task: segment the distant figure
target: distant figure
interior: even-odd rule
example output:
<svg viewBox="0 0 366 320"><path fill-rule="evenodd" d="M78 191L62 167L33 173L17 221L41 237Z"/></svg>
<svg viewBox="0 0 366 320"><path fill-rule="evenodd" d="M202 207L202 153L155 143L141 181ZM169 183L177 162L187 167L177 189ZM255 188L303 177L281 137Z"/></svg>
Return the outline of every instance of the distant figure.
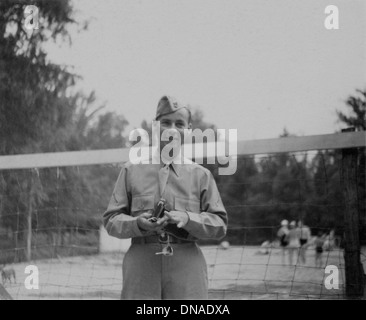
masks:
<svg viewBox="0 0 366 320"><path fill-rule="evenodd" d="M299 232L297 228L296 227L296 222L294 221L292 221L289 226L289 231L287 237L288 244L287 247L289 255L289 262L290 266L293 265L293 255L297 253L299 253L298 252L300 245L299 236ZM296 266L296 262L297 262L296 260L295 264Z"/></svg>
<svg viewBox="0 0 366 320"><path fill-rule="evenodd" d="M261 245L260 249L255 253L257 254L266 255L270 253L271 243L270 241L264 241Z"/></svg>
<svg viewBox="0 0 366 320"><path fill-rule="evenodd" d="M324 242L325 242L325 235L322 233L324 232L319 231L317 236L314 241L315 249L315 266L321 268L323 263L322 258Z"/></svg>
<svg viewBox="0 0 366 320"><path fill-rule="evenodd" d="M10 283L12 283L12 278L13 280L13 282L16 283L16 274L14 269L10 267L6 268L5 269L5 265L4 265L0 267L0 272L2 280L2 284L4 284L8 281Z"/></svg>
<svg viewBox="0 0 366 320"><path fill-rule="evenodd" d="M230 243L227 241L222 241L220 244L220 248L226 250L230 248Z"/></svg>
<svg viewBox="0 0 366 320"><path fill-rule="evenodd" d="M299 257L301 263L306 264L306 251L310 241L311 237L311 232L309 227L303 224L302 220L298 221L298 229L300 246Z"/></svg>
<svg viewBox="0 0 366 320"><path fill-rule="evenodd" d="M330 234L325 237L324 247L323 245L324 250L328 251L332 251L334 249L335 243L335 232L333 228L329 233Z"/></svg>
<svg viewBox="0 0 366 320"><path fill-rule="evenodd" d="M285 260L286 248L288 244L287 237L287 236L289 232L288 225L288 221L286 220L282 220L281 223L281 227L278 231L277 233L277 237L279 238L281 249L282 247L282 264L285 264Z"/></svg>

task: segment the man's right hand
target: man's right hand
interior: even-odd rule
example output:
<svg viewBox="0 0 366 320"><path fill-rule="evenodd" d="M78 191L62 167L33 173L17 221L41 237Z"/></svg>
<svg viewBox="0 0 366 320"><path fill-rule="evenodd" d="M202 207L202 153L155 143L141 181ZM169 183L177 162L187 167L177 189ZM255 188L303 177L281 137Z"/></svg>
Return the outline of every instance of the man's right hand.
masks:
<svg viewBox="0 0 366 320"><path fill-rule="evenodd" d="M137 218L137 224L141 231L157 231L165 227L168 223L169 222L164 221L162 224L157 222L159 222L164 218L157 219L159 220L156 222L152 222L148 220L148 219L152 217L152 214L148 212L144 212L139 216Z"/></svg>

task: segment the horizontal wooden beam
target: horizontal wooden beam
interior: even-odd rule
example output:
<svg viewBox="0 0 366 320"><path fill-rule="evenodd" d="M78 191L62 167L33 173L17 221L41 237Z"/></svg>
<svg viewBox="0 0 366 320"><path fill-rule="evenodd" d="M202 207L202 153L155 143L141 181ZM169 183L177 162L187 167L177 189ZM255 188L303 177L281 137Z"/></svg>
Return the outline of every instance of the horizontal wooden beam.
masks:
<svg viewBox="0 0 366 320"><path fill-rule="evenodd" d="M0 156L0 170L9 169L17 169L36 168L53 167L76 166L103 164L124 162L128 159L129 151L126 147L122 149L90 150L84 151L59 152L51 153L26 154L20 155Z"/></svg>
<svg viewBox="0 0 366 320"><path fill-rule="evenodd" d="M298 137L286 137L274 139L269 139L246 141L238 141L238 155L269 154L288 152L295 152L317 150L340 149L364 147L366 146L366 131L360 131L358 132L336 133L334 134L318 135Z"/></svg>
<svg viewBox="0 0 366 320"><path fill-rule="evenodd" d="M338 149L366 147L366 134L363 130L362 132L351 132L299 137L287 137L272 139L268 139L245 141L238 141L236 146L237 151L233 153L230 148L227 148L231 155L239 155L272 154L288 152L296 152L316 150ZM0 156L0 170L52 167L77 166L119 163L125 162L129 160L130 148L122 148L120 149L92 150L82 151L29 154ZM224 156L225 152L217 152L219 148L212 148L210 153L201 144L195 147L196 152L194 154L196 159L207 157L217 157Z"/></svg>

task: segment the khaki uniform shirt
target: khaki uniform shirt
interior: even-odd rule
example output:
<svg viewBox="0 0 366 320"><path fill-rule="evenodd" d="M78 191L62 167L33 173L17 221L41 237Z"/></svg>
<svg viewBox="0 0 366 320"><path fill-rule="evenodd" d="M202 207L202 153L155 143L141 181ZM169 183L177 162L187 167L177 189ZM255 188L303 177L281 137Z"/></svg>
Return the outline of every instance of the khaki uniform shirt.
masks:
<svg viewBox="0 0 366 320"><path fill-rule="evenodd" d="M129 161L123 165L107 209L103 215L104 226L110 235L119 238L128 238L146 236L156 233L149 231L141 231L137 223L137 217L144 212L153 210L157 202L163 197L166 201L166 209L187 212L189 219L188 223L183 227L188 233L187 240L208 239L219 239L225 236L227 228L228 218L215 182L211 172L205 168L193 162L188 163L184 160L184 164L171 163L167 182L164 193L160 195L159 180L159 171L164 164L133 164Z"/></svg>

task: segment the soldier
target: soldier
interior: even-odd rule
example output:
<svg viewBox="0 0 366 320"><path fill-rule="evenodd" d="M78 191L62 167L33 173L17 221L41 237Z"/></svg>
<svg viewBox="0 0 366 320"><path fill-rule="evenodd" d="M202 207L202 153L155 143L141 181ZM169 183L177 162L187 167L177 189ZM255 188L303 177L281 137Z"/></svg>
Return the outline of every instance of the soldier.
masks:
<svg viewBox="0 0 366 320"><path fill-rule="evenodd" d="M157 107L156 120L160 122L160 137L164 130L176 141L181 141L176 146L176 157L172 160L167 158L162 151L169 142L161 138L159 151L151 156L155 161L139 164L125 163L118 178L108 207L103 216L104 226L110 235L119 238L132 238L132 243L123 260L123 278L122 299L208 299L207 265L204 256L195 242L199 239L220 239L225 236L227 228L227 214L211 172L203 167L186 159L182 160L181 147L184 131L191 128L191 111L171 97L165 96L160 99ZM161 216L151 219L157 208L157 202L164 206Z"/></svg>

